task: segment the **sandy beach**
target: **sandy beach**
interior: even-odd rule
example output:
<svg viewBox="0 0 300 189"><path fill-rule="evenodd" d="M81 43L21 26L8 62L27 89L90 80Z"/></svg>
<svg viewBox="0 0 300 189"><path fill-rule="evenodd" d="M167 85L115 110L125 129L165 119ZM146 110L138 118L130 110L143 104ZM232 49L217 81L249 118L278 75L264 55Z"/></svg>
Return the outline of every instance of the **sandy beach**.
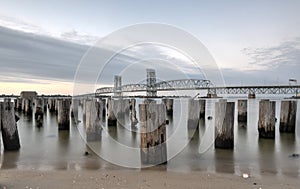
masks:
<svg viewBox="0 0 300 189"><path fill-rule="evenodd" d="M285 177L277 177L271 174L265 174L259 177L254 177L244 178L240 176L229 174L219 174L203 172L178 173L153 170L144 170L140 171L132 170L107 170L92 171L88 170L76 171L39 171L31 170L27 171L23 170L1 170L0 175L0 184L1 188L30 188L34 189L41 188L98 188L102 189L111 188L135 188L139 189L156 188L218 188L227 189L231 188L268 189L289 189L298 188L300 183L299 178Z"/></svg>

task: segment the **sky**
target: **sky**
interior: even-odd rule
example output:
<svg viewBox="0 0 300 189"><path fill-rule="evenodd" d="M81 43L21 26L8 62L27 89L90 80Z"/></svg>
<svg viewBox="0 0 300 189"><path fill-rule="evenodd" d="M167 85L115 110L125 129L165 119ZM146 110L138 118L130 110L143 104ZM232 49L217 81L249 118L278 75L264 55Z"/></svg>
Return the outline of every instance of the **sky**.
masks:
<svg viewBox="0 0 300 189"><path fill-rule="evenodd" d="M210 1L156 0L135 0L75 1L68 0L52 1L41 1L33 0L23 1L11 0L9 1L0 1L0 74L1 93L8 94L18 94L23 90L37 90L39 94L72 94L74 77L81 61L92 46L111 33L125 27L140 23L162 23L177 27L196 37L208 50L215 60L223 75L225 83L229 85L288 84L288 79L294 78L300 81L299 71L300 67L300 0L278 0L228 1L214 0ZM165 62L172 62L177 66L188 68L189 62L175 51L157 46L145 46L137 50L133 48L116 58L109 69L115 70L133 61L137 61L141 55L148 60L154 59L161 66ZM162 67L157 71L157 75L173 78L182 77L169 67ZM112 84L113 75L105 74L96 86L108 86ZM183 72L191 77L203 77L201 73L192 75L191 70L187 69ZM132 74L132 70L126 70L128 78L124 77L124 83L135 82L128 77Z"/></svg>

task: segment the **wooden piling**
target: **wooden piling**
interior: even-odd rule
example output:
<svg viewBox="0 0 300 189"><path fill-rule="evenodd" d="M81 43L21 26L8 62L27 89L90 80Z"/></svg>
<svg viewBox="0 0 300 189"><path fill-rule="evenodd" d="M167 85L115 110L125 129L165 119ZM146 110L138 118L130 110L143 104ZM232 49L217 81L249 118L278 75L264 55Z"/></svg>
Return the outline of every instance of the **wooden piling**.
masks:
<svg viewBox="0 0 300 189"><path fill-rule="evenodd" d="M165 143L166 139L166 109L164 104L157 104L153 103L141 104L139 106L140 123L140 127L141 145L140 143L141 151L141 164L148 164L155 165L165 163L167 162L167 148Z"/></svg>
<svg viewBox="0 0 300 189"><path fill-rule="evenodd" d="M53 98L48 98L48 106L49 112L52 112L50 113L55 112L55 99Z"/></svg>
<svg viewBox="0 0 300 189"><path fill-rule="evenodd" d="M261 100L259 103L259 117L258 126L259 138L269 138L274 139L275 137L275 110L276 102L275 102L268 100Z"/></svg>
<svg viewBox="0 0 300 189"><path fill-rule="evenodd" d="M14 108L14 104L11 102L1 102L0 105L0 116L1 128L2 138L4 146L4 149L10 151L18 150L20 147L20 143L17 125L16 122L16 120Z"/></svg>
<svg viewBox="0 0 300 189"><path fill-rule="evenodd" d="M204 100L199 100L200 108L200 119L205 119L205 115L206 101Z"/></svg>
<svg viewBox="0 0 300 189"><path fill-rule="evenodd" d="M117 120L114 110L114 102L111 98L110 96L107 100L108 112L107 121L108 119L108 126L116 126L117 124Z"/></svg>
<svg viewBox="0 0 300 189"><path fill-rule="evenodd" d="M131 125L136 125L138 122L136 115L136 99L131 99L130 102L130 115Z"/></svg>
<svg viewBox="0 0 300 189"><path fill-rule="evenodd" d="M233 149L234 147L234 109L235 107L234 102L228 102L225 100L221 100L218 102L216 102L215 107L215 148L229 149Z"/></svg>
<svg viewBox="0 0 300 189"><path fill-rule="evenodd" d="M282 101L281 104L280 125L280 127L279 128L281 133L295 133L296 119L297 105L297 101Z"/></svg>
<svg viewBox="0 0 300 189"><path fill-rule="evenodd" d="M198 128L200 116L200 102L201 101L197 100L191 98L189 99L188 100L188 124L187 124L189 129L194 129Z"/></svg>
<svg viewBox="0 0 300 189"><path fill-rule="evenodd" d="M31 115L32 113L32 106L31 105L32 103L30 99L25 99L25 112L27 115Z"/></svg>
<svg viewBox="0 0 300 189"><path fill-rule="evenodd" d="M100 115L103 117L101 118L105 118L106 112L106 100L104 99L99 99L100 107Z"/></svg>
<svg viewBox="0 0 300 189"><path fill-rule="evenodd" d="M247 100L238 100L238 122L247 122Z"/></svg>
<svg viewBox="0 0 300 189"><path fill-rule="evenodd" d="M44 110L43 112L44 108L44 103L43 99L39 98L38 98L36 99L35 100L35 107L34 116L36 120L42 120L43 118Z"/></svg>
<svg viewBox="0 0 300 189"><path fill-rule="evenodd" d="M57 116L58 124L58 129L61 130L69 130L70 124L70 99L58 99L57 102L57 106L58 118Z"/></svg>
<svg viewBox="0 0 300 189"><path fill-rule="evenodd" d="M76 124L78 120L78 111L79 103L79 99L77 99L73 98L72 101L72 105L71 103L72 109L71 114L75 121Z"/></svg>
<svg viewBox="0 0 300 189"><path fill-rule="evenodd" d="M100 122L101 117L100 108L100 103L94 100L88 100L90 101L86 101L86 140L89 141L97 141L101 140L101 132L102 130Z"/></svg>
<svg viewBox="0 0 300 189"><path fill-rule="evenodd" d="M167 98L163 98L165 99L162 99L162 102L165 104L166 108L167 115L172 116L173 114L173 107L174 99Z"/></svg>

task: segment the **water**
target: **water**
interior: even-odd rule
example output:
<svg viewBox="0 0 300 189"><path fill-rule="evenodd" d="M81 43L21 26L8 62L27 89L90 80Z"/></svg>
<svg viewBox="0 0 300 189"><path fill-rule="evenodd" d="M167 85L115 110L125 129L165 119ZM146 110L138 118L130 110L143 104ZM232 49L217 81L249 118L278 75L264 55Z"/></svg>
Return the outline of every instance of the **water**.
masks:
<svg viewBox="0 0 300 189"><path fill-rule="evenodd" d="M240 175L245 172L254 175L259 176L263 173L271 173L279 176L300 177L300 158L294 158L290 157L291 154L300 153L300 115L299 110L300 104L298 103L296 134L279 134L279 121L276 122L276 136L275 140L265 139L259 139L257 130L258 114L258 107L259 99L252 99L248 100L248 119L247 126L240 125L237 121L237 104L236 107L234 133L235 137L233 150L228 150L214 149L212 143L214 136L214 120L201 120L199 129L194 133L187 129L187 99L176 99L174 102L174 112L173 117L168 117L170 123L167 127L167 136L170 140L168 144L168 157L173 156L178 148L185 147L182 151L169 161L168 164L157 166L161 170L186 172L193 171L204 171L222 173L229 173ZM124 119L125 126L109 127L103 121L102 142L85 143L84 123L83 121L76 125L71 118L71 124L70 131L58 131L56 115L48 112L44 114L44 126L39 128L35 126L35 122L32 116L26 116L22 113L17 113L20 117L18 124L19 133L21 142L21 148L19 152L5 152L1 151L0 162L1 169L15 169L26 170L30 169L41 170L64 170L101 169L125 169L125 168L114 165L102 159L92 152L91 147L98 153L113 155L116 162L119 159L125 159L133 162L138 160L134 158L135 154L127 151L122 151L116 146L115 141L119 141L123 144L132 148L139 147L140 139L138 127L132 127L128 118ZM210 115L214 116L214 103L215 99L208 99L206 105L206 117ZM278 121L280 117L280 100L275 98L276 104L276 116ZM79 120L83 120L81 107L79 110ZM91 155L85 156L85 151L89 151ZM229 101L238 101L230 97ZM137 99L137 107L139 103L142 99ZM109 137L115 140L108 140ZM137 118L139 116L137 108ZM187 146L183 146L186 142ZM107 158L104 154L104 159Z"/></svg>

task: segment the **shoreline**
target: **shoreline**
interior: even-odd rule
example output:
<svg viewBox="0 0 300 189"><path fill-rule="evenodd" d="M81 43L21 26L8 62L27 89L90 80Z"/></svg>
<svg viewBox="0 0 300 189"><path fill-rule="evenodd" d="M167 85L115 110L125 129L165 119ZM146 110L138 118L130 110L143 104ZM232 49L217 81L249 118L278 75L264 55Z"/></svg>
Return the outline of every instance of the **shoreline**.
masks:
<svg viewBox="0 0 300 189"><path fill-rule="evenodd" d="M245 178L233 174L221 173L197 172L190 172L186 173L178 172L173 172L157 170L99 170L83 170L77 171L59 170L51 171L23 170L9 169L0 171L0 188L72 188L98 188L102 189L111 188L135 188L139 189L154 188L220 188L224 189L231 188L259 188L264 189L268 188L272 189L291 188L296 188L300 186L300 181L298 177L277 177L275 174L265 173L258 177L252 177L250 174L249 178Z"/></svg>

